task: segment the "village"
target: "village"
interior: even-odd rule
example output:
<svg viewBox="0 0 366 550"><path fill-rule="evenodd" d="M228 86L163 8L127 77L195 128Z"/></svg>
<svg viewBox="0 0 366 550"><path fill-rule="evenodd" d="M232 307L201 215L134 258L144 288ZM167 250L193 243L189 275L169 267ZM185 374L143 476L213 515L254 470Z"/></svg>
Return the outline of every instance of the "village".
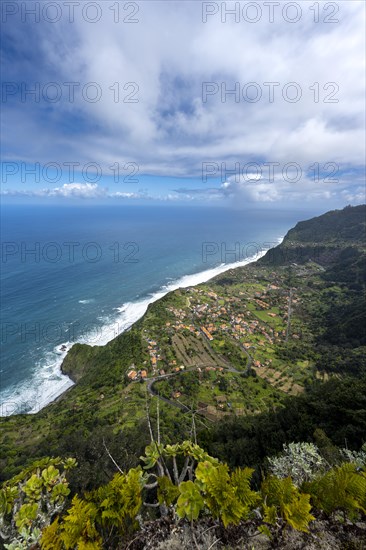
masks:
<svg viewBox="0 0 366 550"><path fill-rule="evenodd" d="M300 301L295 290L284 287L282 279L274 281L242 283L233 291L232 286L228 292L225 287L202 285L179 290L175 292L166 308L166 318L158 326L154 325L144 330L144 340L146 347L146 358L140 366L132 365L127 373L128 380L132 382L143 381L150 381L149 389L155 384L158 388L161 381L168 381L171 386L168 397L172 400L180 400L185 396L181 386L172 383L173 377L189 371L196 372L203 392L205 385L202 377L210 374L219 381L224 376L236 374L257 376L275 387L280 388L283 383L281 371L276 368L278 362L274 355L275 346L289 339L300 339L302 335L291 330L289 315ZM225 392L212 396L215 411L230 411L231 403ZM201 401L199 406L206 411L213 406ZM293 392L301 391L301 387L297 384L292 383ZM214 389L214 381L210 388Z"/></svg>

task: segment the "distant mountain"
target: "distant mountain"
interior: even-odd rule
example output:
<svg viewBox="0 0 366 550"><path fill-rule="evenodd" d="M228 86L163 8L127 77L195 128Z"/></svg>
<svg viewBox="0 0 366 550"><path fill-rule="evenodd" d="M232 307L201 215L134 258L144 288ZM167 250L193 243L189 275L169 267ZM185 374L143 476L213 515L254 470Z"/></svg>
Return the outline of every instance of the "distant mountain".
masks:
<svg viewBox="0 0 366 550"><path fill-rule="evenodd" d="M295 227L289 230L281 244L273 249L269 250L265 256L259 260L258 264L278 266L304 264L309 261L314 261L325 268L320 277L328 287L335 285L340 285L344 291L342 299L332 304L331 308L325 308L324 314L317 316L317 322L325 327L321 341L328 344L353 345L366 345L366 319L365 296L366 270L366 204L353 207L348 206L341 210L334 210L317 217L297 223Z"/></svg>
<svg viewBox="0 0 366 550"><path fill-rule="evenodd" d="M311 260L325 267L338 266L335 270L330 270L328 276L339 282L355 283L364 284L366 275L364 258L366 249L366 204L354 207L348 206L341 210L334 210L317 217L297 223L295 227L289 230L281 244L267 252L265 256L257 262L262 265L288 265L292 263L303 264Z"/></svg>
<svg viewBox="0 0 366 550"><path fill-rule="evenodd" d="M306 221L298 222L294 228L290 229L285 240L296 242L338 243L343 242L359 242L365 244L366 214L366 204L353 207L349 205L342 210L334 210Z"/></svg>

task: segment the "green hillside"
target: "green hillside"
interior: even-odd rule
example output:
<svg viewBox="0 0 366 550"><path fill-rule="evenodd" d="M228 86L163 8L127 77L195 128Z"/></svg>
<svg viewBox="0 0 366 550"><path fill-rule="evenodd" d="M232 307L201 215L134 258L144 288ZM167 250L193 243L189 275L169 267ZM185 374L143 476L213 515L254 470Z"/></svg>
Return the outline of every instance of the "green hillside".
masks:
<svg viewBox="0 0 366 550"><path fill-rule="evenodd" d="M39 541L40 507L47 506L48 521L68 506L68 519L55 523L47 530L42 548L148 548L150 538L182 547L182 539L170 532L179 517L198 521L190 529L191 547L197 546L197 538L219 548L270 548L262 544L295 545L286 526L306 532L310 527L314 539L325 530L331 547L355 548L363 538L364 482L360 468L365 452L357 453L366 440L365 238L365 205L332 212L298 224L288 232L283 242L254 264L230 270L204 284L172 292L149 307L144 317L126 332L104 346L73 345L61 367L76 383L64 395L35 415L19 415L1 419L1 480L8 480L23 470L23 474L4 485L0 500L0 522L9 534L19 528L36 529L20 536ZM293 486L291 480L286 490L292 495L286 506L274 496L284 482L270 477L262 484L263 471L268 473L270 458L277 455L292 441L316 454L320 465L311 485ZM142 473L140 456L146 454L141 462L154 466L160 460L161 493L145 494L151 484ZM192 459L192 469L173 485L168 484L166 464L174 455L172 476L184 465L183 455ZM339 475L357 491L347 505L333 491ZM145 520L152 519L150 536L144 529L134 539L138 512ZM353 526L346 537L337 518L340 511ZM202 535L213 528L217 539L227 540L226 547ZM219 500L217 491L221 481L232 496ZM248 531L266 538L253 547ZM210 461L214 485L202 474ZM33 467L34 460L50 456L63 458L41 462ZM250 504L239 499L245 485ZM166 446L146 448L156 438ZM152 498L143 512L141 498ZM168 503L171 515L168 524L164 510ZM311 539L303 534L301 541L305 548ZM158 508L148 508L155 498L159 499ZM55 499L47 502L50 486ZM73 457L79 466L67 461L63 457ZM267 505L269 498L276 504L270 510ZM243 469L229 474L228 467ZM193 467L199 475L194 484ZM116 476L116 463L123 474Z"/></svg>
<svg viewBox="0 0 366 550"><path fill-rule="evenodd" d="M311 440L318 426L336 446L346 436L351 448L360 448L364 437L365 409L357 399L348 404L352 413L352 431L347 415L334 413L334 417L324 408L313 410L309 406L319 385L331 400L351 384L349 377L357 378L359 389L366 374L364 321L365 259L365 205L331 212L311 220L300 222L288 232L283 242L255 264L228 271L205 284L173 292L148 307L146 315L128 331L102 347L74 344L61 367L76 383L68 392L35 415L20 415L1 419L1 479L7 479L33 460L48 455L67 455L77 457L81 472L72 478L71 483L76 490L90 489L110 478L113 467L103 445L104 437L123 467L135 466L148 438L145 407L150 407L152 418L156 416L158 398L161 432L167 443L185 439L191 435L193 413L204 444L208 446L218 438L224 421L233 433L243 426L251 432L257 445L261 445L259 424L298 408L305 407L307 420L296 438L301 422L287 415L288 428L279 438L274 426L273 438L281 443L294 439ZM250 466L258 466L265 455L276 448L266 447L248 457ZM230 463L229 446L220 447L220 452Z"/></svg>

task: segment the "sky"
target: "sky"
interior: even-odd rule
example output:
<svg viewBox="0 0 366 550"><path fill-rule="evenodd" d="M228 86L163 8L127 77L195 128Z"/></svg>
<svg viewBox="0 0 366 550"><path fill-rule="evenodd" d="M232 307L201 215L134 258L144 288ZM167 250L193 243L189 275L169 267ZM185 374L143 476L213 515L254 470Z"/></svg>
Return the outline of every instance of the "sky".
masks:
<svg viewBox="0 0 366 550"><path fill-rule="evenodd" d="M1 166L2 201L81 202L152 202L226 205L237 208L252 206L280 208L318 207L324 210L365 202L365 3L361 0L281 2L238 2L162 1L118 2L3 0L1 54L2 69Z"/></svg>

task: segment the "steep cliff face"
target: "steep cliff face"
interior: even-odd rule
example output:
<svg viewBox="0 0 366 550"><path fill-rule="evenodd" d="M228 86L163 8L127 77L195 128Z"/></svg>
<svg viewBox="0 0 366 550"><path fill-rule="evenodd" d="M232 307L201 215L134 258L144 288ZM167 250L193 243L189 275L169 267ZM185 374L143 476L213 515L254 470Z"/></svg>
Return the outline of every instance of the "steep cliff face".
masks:
<svg viewBox="0 0 366 550"><path fill-rule="evenodd" d="M295 227L289 230L281 244L267 252L265 256L258 261L258 264L279 266L293 263L302 264L310 260L314 261L325 267L331 266L337 263L342 263L345 272L353 268L353 264L358 264L361 257L365 253L366 244L365 240L366 232L366 204L354 207L347 207L342 210L331 211L318 217L297 223ZM357 270L361 267L357 265Z"/></svg>
<svg viewBox="0 0 366 550"><path fill-rule="evenodd" d="M76 383L84 376L87 371L91 361L95 354L95 349L87 345L83 344L76 343L72 348L65 358L62 364L61 369L63 373L68 376L72 381Z"/></svg>
<svg viewBox="0 0 366 550"><path fill-rule="evenodd" d="M340 244L350 242L354 243L364 241L366 221L366 205L360 205L355 207L348 206L341 210L330 211L320 216L304 221L298 222L295 227L289 230L287 237L290 241L306 242L329 243Z"/></svg>

